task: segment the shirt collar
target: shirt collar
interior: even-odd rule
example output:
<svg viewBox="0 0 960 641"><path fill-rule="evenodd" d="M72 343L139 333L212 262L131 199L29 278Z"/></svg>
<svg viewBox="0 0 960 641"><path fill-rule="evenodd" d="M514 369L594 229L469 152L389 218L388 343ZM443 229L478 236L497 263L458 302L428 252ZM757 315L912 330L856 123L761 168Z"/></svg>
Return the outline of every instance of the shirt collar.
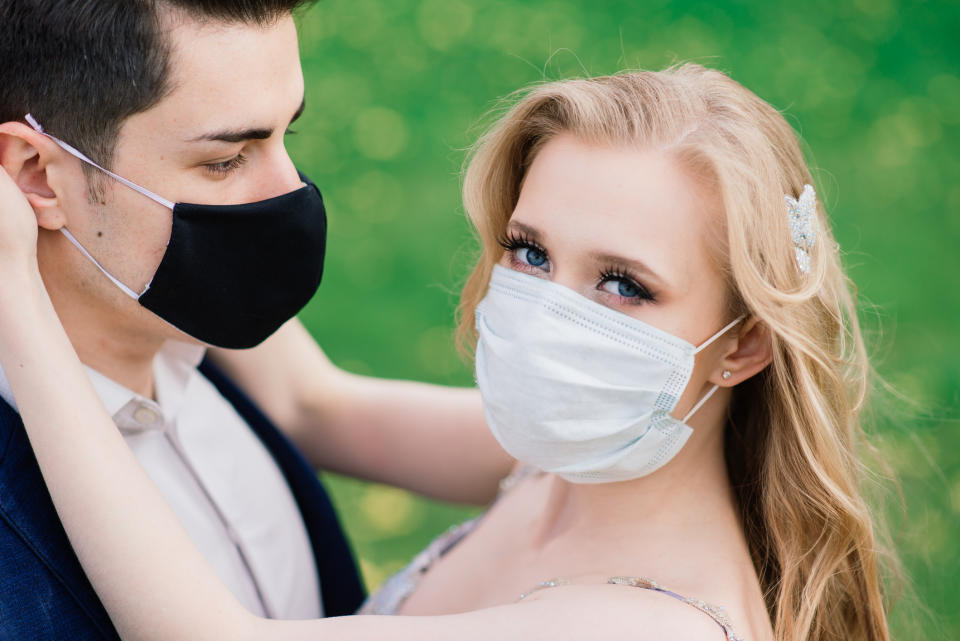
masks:
<svg viewBox="0 0 960 641"><path fill-rule="evenodd" d="M102 374L90 367L85 365L84 367L98 396L110 415L114 417L122 407L135 398L142 398L141 396L128 388Z"/></svg>
<svg viewBox="0 0 960 641"><path fill-rule="evenodd" d="M196 368L202 360L206 350L205 346L177 341L168 340L161 349L154 361L153 367L155 391L157 402L167 421L174 421L186 397L191 379L196 375Z"/></svg>

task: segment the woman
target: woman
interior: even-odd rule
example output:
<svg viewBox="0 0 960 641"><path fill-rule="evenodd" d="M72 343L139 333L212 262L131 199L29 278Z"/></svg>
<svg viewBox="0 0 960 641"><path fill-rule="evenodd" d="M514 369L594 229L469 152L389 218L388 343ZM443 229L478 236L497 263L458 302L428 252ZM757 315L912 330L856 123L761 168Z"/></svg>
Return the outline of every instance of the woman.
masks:
<svg viewBox="0 0 960 641"><path fill-rule="evenodd" d="M491 431L521 464L487 514L438 541L366 605L364 612L431 616L361 616L298 622L262 620L247 613L213 575L125 446L94 395L49 304L36 270L34 223L26 204L4 216L0 233L0 363L7 372L48 487L83 566L124 638L175 641L220 639L591 639L595 638L888 639L871 514L858 491L860 422L868 369L850 290L794 134L776 110L719 72L687 64L675 69L546 84L531 91L479 141L465 176L465 204L483 243L483 253L464 290L462 336L477 336L477 375ZM4 178L2 202L23 202ZM68 403L57 403L64 385L77 390Z"/></svg>

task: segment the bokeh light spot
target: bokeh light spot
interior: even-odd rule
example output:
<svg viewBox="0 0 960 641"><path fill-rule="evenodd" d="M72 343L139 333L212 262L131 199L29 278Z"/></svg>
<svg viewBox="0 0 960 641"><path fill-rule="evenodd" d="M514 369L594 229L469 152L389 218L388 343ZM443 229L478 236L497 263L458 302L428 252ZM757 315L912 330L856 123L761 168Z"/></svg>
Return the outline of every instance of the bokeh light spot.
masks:
<svg viewBox="0 0 960 641"><path fill-rule="evenodd" d="M373 485L366 490L360 502L360 509L366 521L379 532L394 535L410 533L419 522L421 508L415 503L407 492L399 489L378 485Z"/></svg>
<svg viewBox="0 0 960 641"><path fill-rule="evenodd" d="M407 142L407 128L404 118L395 111L384 107L371 107L360 112L354 122L354 140L358 150L366 156L378 160L390 160L397 157L403 150Z"/></svg>
<svg viewBox="0 0 960 641"><path fill-rule="evenodd" d="M424 0L420 5L418 12L418 27L423 40L432 48L443 51L466 36L469 32L473 22L474 12L472 6L460 0Z"/></svg>

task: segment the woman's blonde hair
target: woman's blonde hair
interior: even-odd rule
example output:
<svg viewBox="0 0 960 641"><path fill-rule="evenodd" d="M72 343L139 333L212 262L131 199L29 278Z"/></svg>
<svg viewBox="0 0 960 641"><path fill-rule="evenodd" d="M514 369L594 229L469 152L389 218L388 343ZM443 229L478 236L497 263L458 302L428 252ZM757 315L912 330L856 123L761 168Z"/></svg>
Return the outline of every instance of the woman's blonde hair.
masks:
<svg viewBox="0 0 960 641"><path fill-rule="evenodd" d="M526 172L543 144L563 132L591 143L659 149L680 161L722 203L726 234L717 258L729 284L731 315L746 312L768 326L774 352L771 366L735 388L724 437L729 474L739 501L743 524L777 640L889 640L879 563L882 547L876 537L874 520L862 495L863 466L857 454L865 443L860 418L872 376L856 312L853 288L844 273L822 204L817 203L818 235L808 274L799 271L783 195L798 197L806 184L814 184L794 132L778 111L723 73L688 63L659 72L632 72L603 77L554 82L531 88L474 146L464 178L464 205L482 241L482 254L463 290L460 309L460 340L475 345L474 310L486 291L493 267L504 252L499 243L516 204Z"/></svg>

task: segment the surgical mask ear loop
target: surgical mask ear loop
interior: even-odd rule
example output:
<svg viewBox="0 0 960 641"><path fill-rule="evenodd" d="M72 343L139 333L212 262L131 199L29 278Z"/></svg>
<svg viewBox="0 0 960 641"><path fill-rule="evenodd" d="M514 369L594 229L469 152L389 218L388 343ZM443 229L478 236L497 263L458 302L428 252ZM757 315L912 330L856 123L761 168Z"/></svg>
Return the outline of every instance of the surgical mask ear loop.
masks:
<svg viewBox="0 0 960 641"><path fill-rule="evenodd" d="M734 326L746 318L746 315L742 315L717 332L693 351L695 355L704 349ZM686 424L688 419L694 415L716 392L719 388L719 385L715 384L695 405L684 417L681 422Z"/></svg>

